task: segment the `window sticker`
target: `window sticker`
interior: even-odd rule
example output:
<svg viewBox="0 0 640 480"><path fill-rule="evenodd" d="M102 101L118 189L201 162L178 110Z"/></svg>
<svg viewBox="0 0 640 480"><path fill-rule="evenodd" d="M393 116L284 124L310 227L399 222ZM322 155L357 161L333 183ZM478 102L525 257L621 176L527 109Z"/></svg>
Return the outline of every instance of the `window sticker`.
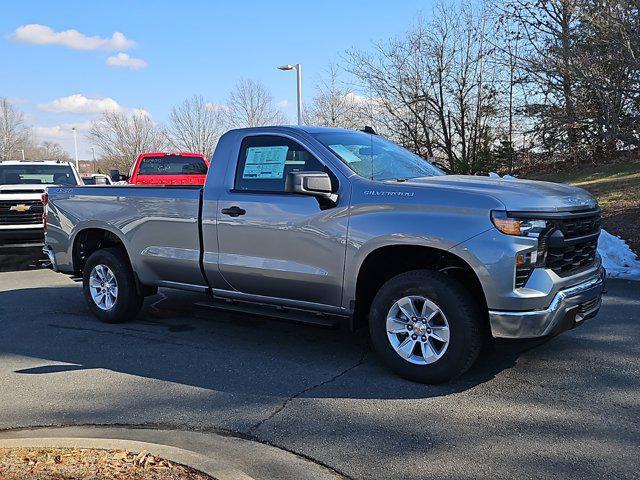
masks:
<svg viewBox="0 0 640 480"><path fill-rule="evenodd" d="M329 145L330 149L334 151L338 155L346 162L349 163L359 162L363 160L352 151L343 145L338 144L336 145Z"/></svg>
<svg viewBox="0 0 640 480"><path fill-rule="evenodd" d="M247 155L242 178L245 179L283 179L284 168L289 146L269 146L267 147L248 147L246 155Z"/></svg>

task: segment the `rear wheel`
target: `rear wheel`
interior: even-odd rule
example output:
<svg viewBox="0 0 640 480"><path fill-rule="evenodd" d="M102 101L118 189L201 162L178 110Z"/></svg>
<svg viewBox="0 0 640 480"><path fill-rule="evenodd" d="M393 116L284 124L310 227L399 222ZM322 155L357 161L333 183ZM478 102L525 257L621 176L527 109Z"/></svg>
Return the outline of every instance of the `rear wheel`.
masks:
<svg viewBox="0 0 640 480"><path fill-rule="evenodd" d="M93 313L102 321L108 323L121 323L133 319L139 312L142 306L144 298L138 291L134 274L128 260L122 250L114 247L95 251L88 259L83 270L83 290L86 302Z"/></svg>
<svg viewBox="0 0 640 480"><path fill-rule="evenodd" d="M385 363L400 376L415 381L426 383L439 383L450 380L464 373L475 361L481 348L483 337L483 317L471 294L456 281L440 272L425 270L417 270L398 275L385 283L377 293L371 307L369 326L373 347Z"/></svg>

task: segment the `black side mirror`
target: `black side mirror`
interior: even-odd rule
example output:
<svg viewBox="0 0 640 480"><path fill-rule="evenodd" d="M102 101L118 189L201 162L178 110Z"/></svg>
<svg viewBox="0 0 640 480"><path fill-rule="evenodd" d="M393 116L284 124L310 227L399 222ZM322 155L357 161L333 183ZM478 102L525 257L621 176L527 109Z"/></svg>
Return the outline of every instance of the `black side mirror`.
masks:
<svg viewBox="0 0 640 480"><path fill-rule="evenodd" d="M337 194L333 193L331 180L328 174L324 172L290 172L287 177L285 184L285 192L309 195L328 200L335 204L338 198Z"/></svg>
<svg viewBox="0 0 640 480"><path fill-rule="evenodd" d="M110 175L109 175L112 181L113 182L117 182L121 180L121 176L119 170L115 169L111 170L110 171Z"/></svg>

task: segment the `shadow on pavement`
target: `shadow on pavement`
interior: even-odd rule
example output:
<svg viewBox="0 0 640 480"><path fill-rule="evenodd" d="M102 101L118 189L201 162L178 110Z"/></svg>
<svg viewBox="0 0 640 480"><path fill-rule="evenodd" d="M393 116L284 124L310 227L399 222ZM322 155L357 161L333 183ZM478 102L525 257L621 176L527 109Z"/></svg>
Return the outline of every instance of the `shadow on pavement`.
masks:
<svg viewBox="0 0 640 480"><path fill-rule="evenodd" d="M0 254L0 272L8 272L28 270L42 268L46 258L41 252L33 252L35 253L24 255L16 255L14 254L10 255Z"/></svg>
<svg viewBox="0 0 640 480"><path fill-rule="evenodd" d="M366 329L353 333L223 313L200 312L192 304L203 297L185 292L162 291L160 295L148 298L143 313L133 321L118 325L101 324L87 310L79 285L62 287L30 288L0 292L0 315L5 333L0 340L0 353L66 363L72 365L45 365L15 370L18 374L49 375L84 369L104 369L218 391L251 395L288 396L294 391L325 383L335 376L348 375L354 381L337 392L326 390L310 391L307 396L325 396L351 398L428 398L464 391L490 380L516 363L520 355L546 341L510 342L494 342L484 351L476 365L460 379L444 385L429 386L405 381L383 367L369 348Z"/></svg>

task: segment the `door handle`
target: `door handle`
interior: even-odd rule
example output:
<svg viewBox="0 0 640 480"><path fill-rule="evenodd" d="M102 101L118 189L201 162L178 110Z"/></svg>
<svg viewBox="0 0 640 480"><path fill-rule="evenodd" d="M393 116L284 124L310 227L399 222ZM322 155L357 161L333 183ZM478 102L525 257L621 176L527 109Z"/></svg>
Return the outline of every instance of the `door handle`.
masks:
<svg viewBox="0 0 640 480"><path fill-rule="evenodd" d="M232 217L237 217L246 214L246 210L243 209L237 206L232 206L228 208L223 208L221 211L222 214L228 215Z"/></svg>

